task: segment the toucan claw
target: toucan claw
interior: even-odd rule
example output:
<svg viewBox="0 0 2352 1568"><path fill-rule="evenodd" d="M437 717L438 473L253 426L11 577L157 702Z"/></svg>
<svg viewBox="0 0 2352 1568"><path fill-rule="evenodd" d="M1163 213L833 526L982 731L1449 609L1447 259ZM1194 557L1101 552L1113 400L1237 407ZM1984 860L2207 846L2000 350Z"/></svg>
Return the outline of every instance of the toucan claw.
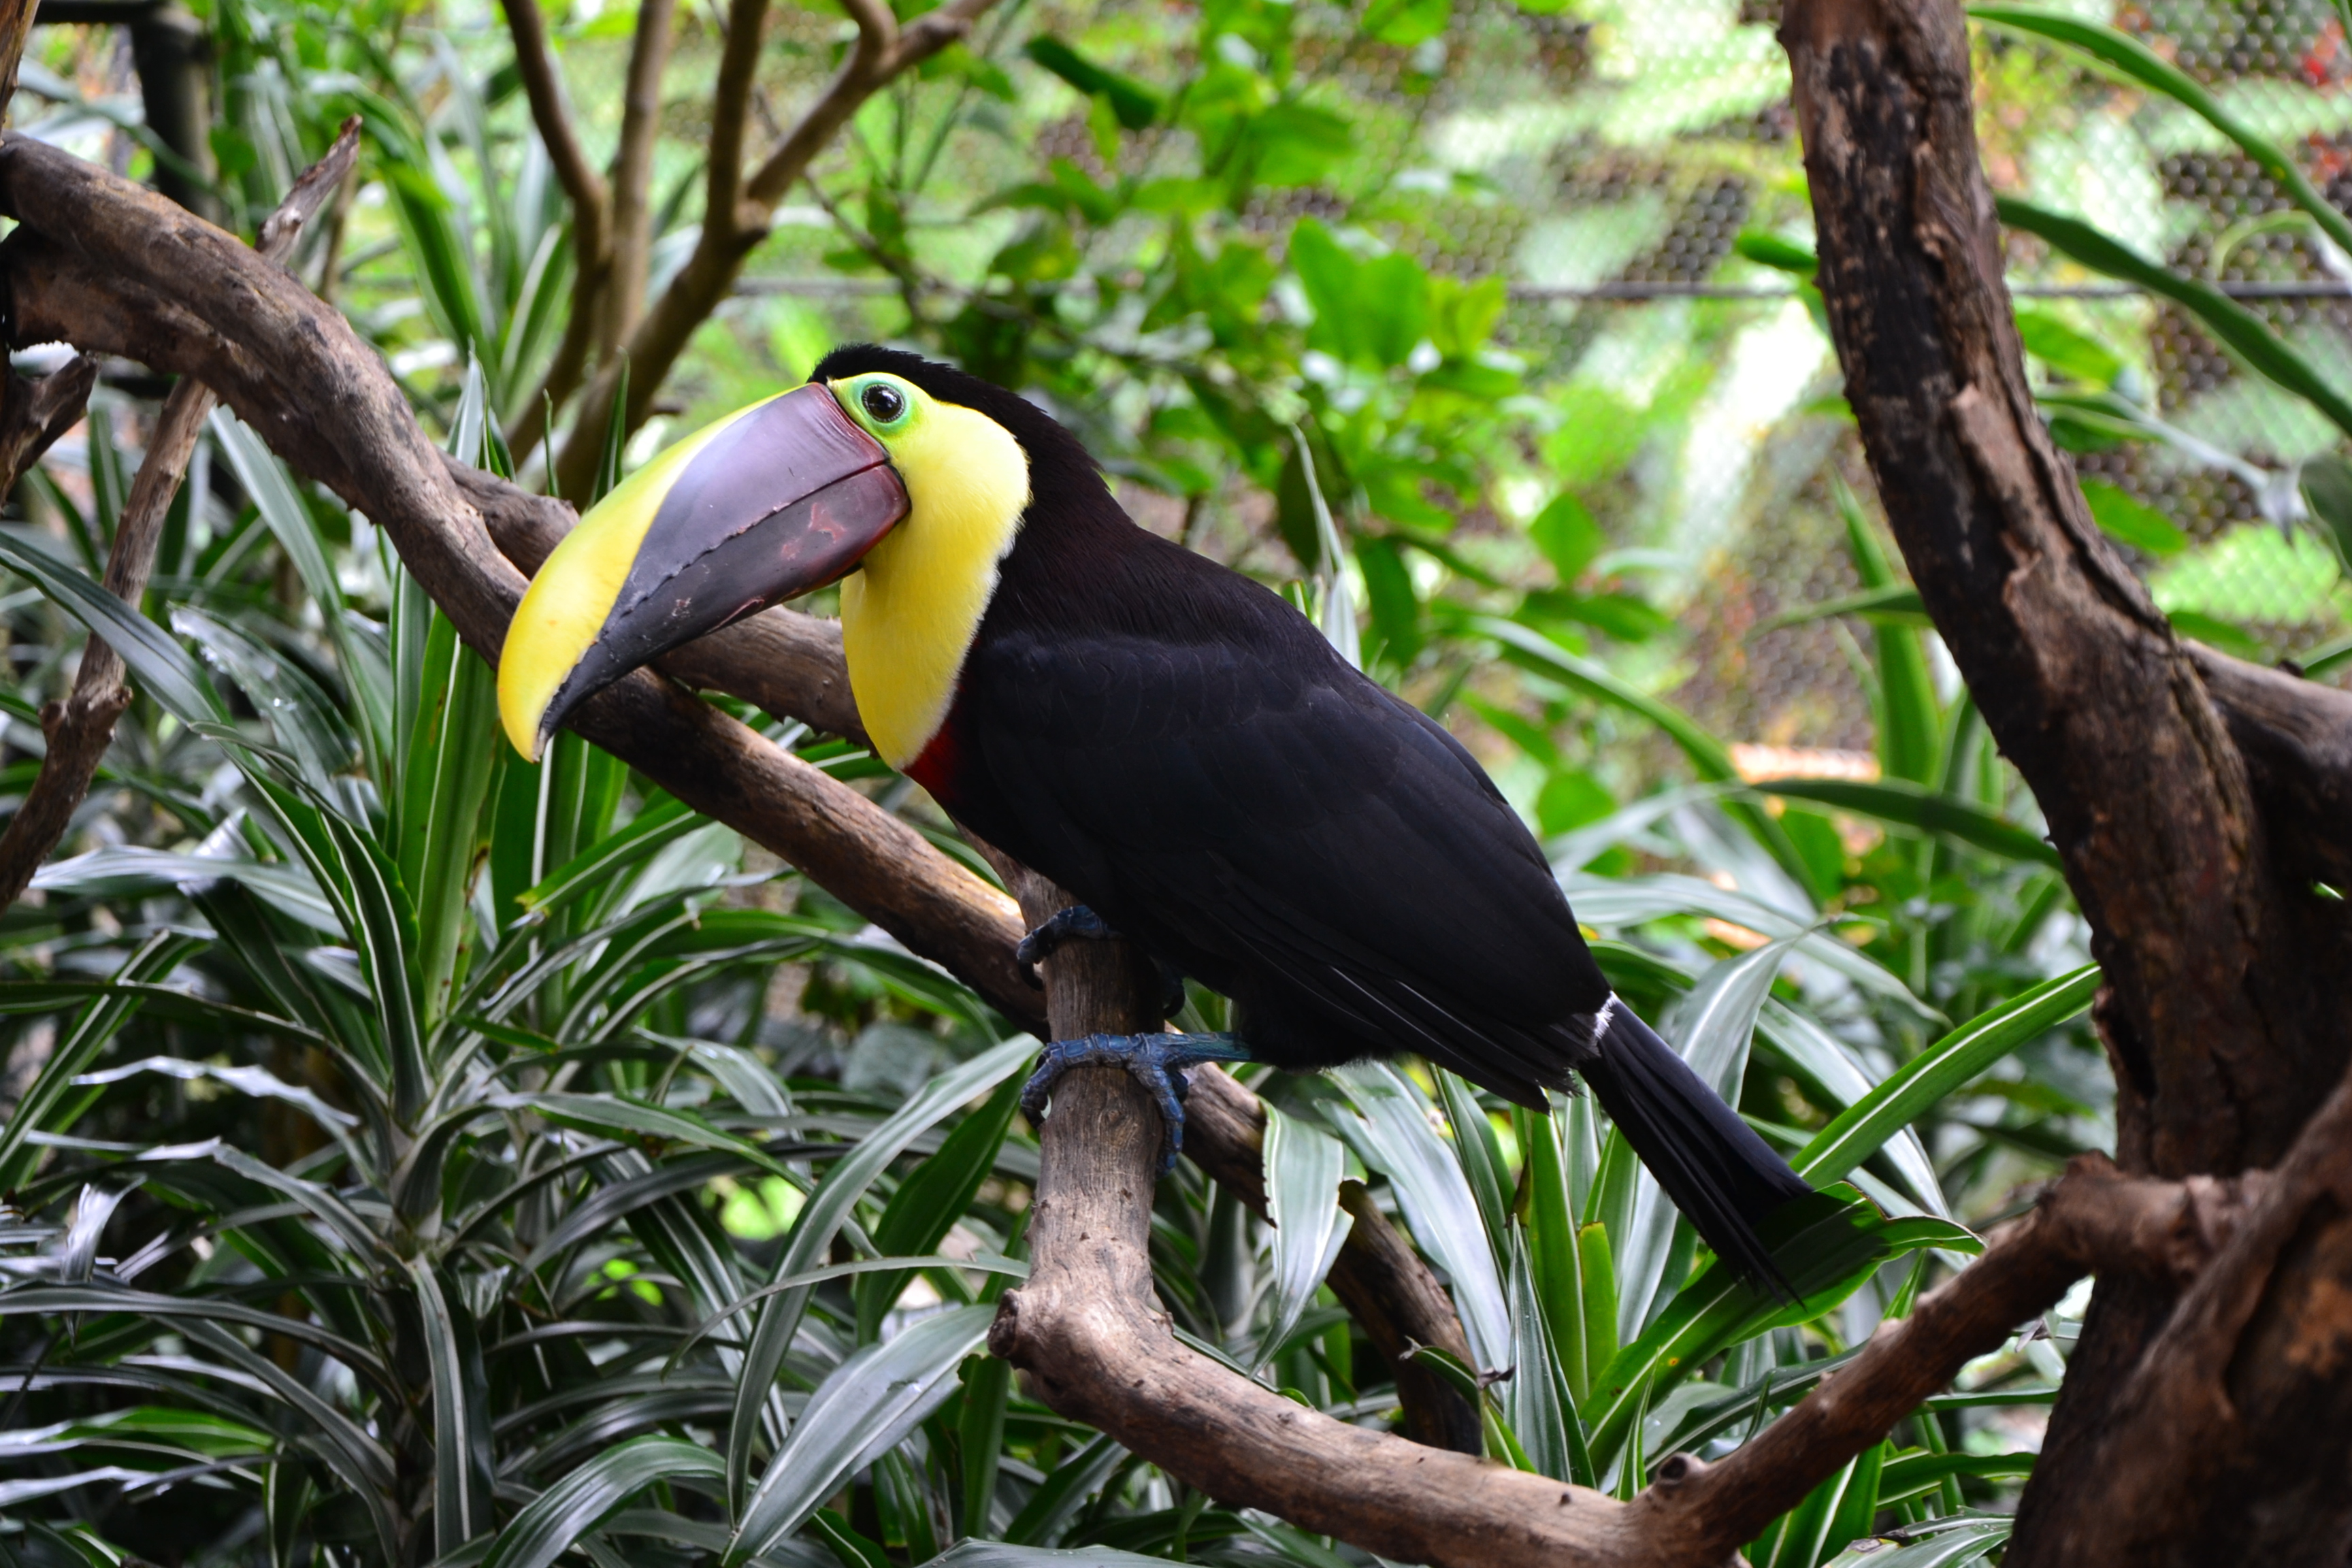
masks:
<svg viewBox="0 0 2352 1568"><path fill-rule="evenodd" d="M1066 1070L1079 1066L1114 1066L1123 1068L1150 1091L1161 1115L1164 1134L1156 1176L1169 1175L1181 1149L1185 1116L1183 1103L1191 1087L1183 1068L1209 1062L1244 1062L1251 1059L1245 1047L1231 1034L1154 1034L1132 1035L1100 1034L1047 1043L1038 1067L1022 1090L1022 1109L1033 1125L1042 1127L1052 1087Z"/></svg>
<svg viewBox="0 0 2352 1568"><path fill-rule="evenodd" d="M1080 903L1059 910L1027 933L1016 949L1016 962L1024 977L1032 988L1043 989L1043 982L1034 967L1073 940L1109 940L1118 934L1088 907Z"/></svg>

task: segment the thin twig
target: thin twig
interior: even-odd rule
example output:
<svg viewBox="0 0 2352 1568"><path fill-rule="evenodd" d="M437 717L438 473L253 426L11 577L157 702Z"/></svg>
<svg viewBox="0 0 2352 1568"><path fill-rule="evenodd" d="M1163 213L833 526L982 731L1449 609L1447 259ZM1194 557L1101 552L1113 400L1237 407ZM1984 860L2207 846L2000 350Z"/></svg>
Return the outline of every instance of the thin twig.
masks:
<svg viewBox="0 0 2352 1568"><path fill-rule="evenodd" d="M67 831L111 742L115 723L131 700L121 659L112 647L95 635L86 644L71 693L45 706L40 716L47 746L38 773L0 838L0 909L14 904ZM184 378L166 398L117 526L103 579L106 589L135 608L145 593L166 516L215 397L201 382ZM304 226L331 197L356 161L360 121L349 120L328 154L299 178L284 203L262 224L256 246L260 255L275 264L289 257Z"/></svg>
<svg viewBox="0 0 2352 1568"><path fill-rule="evenodd" d="M551 405L560 405L576 390L592 351L612 261L612 197L580 143L537 0L500 0L514 39L517 65L535 126L572 210L575 269L565 331L540 384L513 414L509 439L516 461L527 458L545 434Z"/></svg>

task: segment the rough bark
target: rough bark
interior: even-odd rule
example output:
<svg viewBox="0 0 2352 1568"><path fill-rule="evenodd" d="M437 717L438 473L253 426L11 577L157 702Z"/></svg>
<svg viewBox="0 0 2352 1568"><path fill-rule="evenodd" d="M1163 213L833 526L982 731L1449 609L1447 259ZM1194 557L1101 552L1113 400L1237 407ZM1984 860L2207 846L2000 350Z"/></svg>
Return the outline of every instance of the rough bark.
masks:
<svg viewBox="0 0 2352 1568"><path fill-rule="evenodd" d="M2072 472L2036 417L2000 269L1999 236L1975 146L1965 21L1953 0L1791 0L1783 25L1819 236L1821 286L1864 445L1890 522L1924 600L2000 746L2036 793L2107 980L2095 1016L2118 1079L2119 1161L2126 1170L2172 1176L2232 1173L2278 1161L2352 1052L2343 977L2352 971L2352 907L2315 889L2314 879L2347 858L2347 700L2183 645L2089 517ZM2009 1560L2014 1565L2197 1560L2190 1546L2157 1559L2092 1548L2072 1499L2090 1494L2118 1407L2172 1310L2177 1291L2158 1279L2131 1276L2103 1282L2074 1361ZM2280 1391L2249 1387L2276 1403L2239 1411L2248 1434L2284 1421L2303 1438L2280 1470L2230 1469L2222 1490L2174 1488L2164 1500L2178 1541L2259 1498L2335 1490L2337 1505L2272 1511L2236 1548L2248 1559L2341 1562L2352 1422L2312 1427ZM2307 1258L2342 1260L2315 1237ZM2315 1287L2288 1313L2320 1310Z"/></svg>
<svg viewBox="0 0 2352 1568"><path fill-rule="evenodd" d="M1040 1397L1227 1505L1260 1508L1387 1557L1438 1564L1705 1568L1736 1560L1739 1547L1953 1378L1968 1361L1997 1349L2087 1270L2198 1282L2228 1301L2234 1259L2291 1233L2279 1195L2340 1191L2352 1173L2352 1147L2332 1122L2307 1140L2277 1178L2171 1183L2124 1176L2097 1155L2080 1160L2031 1213L1994 1236L1982 1258L1921 1300L1908 1318L1884 1325L1863 1352L1761 1435L1717 1465L1673 1456L1632 1503L1342 1425L1283 1398L1178 1343L1155 1303L1147 1248L1158 1119L1127 1074L1091 1068L1068 1073L1057 1085L1044 1136L1028 1281L1003 1299L990 1349L1024 1370ZM1044 964L1055 1035L1156 1026L1151 970L1120 942L1068 945ZM1013 877L1027 921L1039 921L1069 900L1040 879ZM2333 1119L2352 1122L2351 1087Z"/></svg>
<svg viewBox="0 0 2352 1568"><path fill-rule="evenodd" d="M85 645L71 692L41 710L46 751L36 778L0 836L0 910L14 904L67 832L111 742L116 722L132 699L120 655L94 636ZM133 606L144 596L166 516L215 398L201 381L186 377L166 396L119 520L103 576L105 589ZM260 230L256 250L266 262L282 263L289 258L306 226L333 195L357 160L360 121L346 122L328 154L302 174ZM57 404L45 419L27 423L61 430L85 404L95 370L83 357L79 375L65 370L41 384L32 398ZM50 380L61 384L58 397L47 397ZM19 394L12 384L11 407Z"/></svg>

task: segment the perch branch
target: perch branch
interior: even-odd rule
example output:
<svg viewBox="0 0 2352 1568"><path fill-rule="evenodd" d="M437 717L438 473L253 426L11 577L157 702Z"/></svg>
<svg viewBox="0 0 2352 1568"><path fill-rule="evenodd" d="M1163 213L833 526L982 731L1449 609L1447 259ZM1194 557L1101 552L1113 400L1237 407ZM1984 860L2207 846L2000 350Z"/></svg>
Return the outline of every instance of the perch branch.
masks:
<svg viewBox="0 0 2352 1568"><path fill-rule="evenodd" d="M0 909L13 905L67 831L112 740L115 723L132 699L119 654L95 635L87 640L70 694L46 704L40 715L47 746L37 774L0 837ZM215 398L201 381L186 376L167 395L118 522L103 576L104 587L131 605L138 605L152 571L163 521ZM360 121L348 120L329 153L297 180L281 205L262 225L256 247L263 261L276 266L289 258L305 226L331 198L357 159ZM65 370L51 377L61 395L44 426L70 423L87 398L95 368L84 358L79 374Z"/></svg>
<svg viewBox="0 0 2352 1568"><path fill-rule="evenodd" d="M748 256L768 234L775 206L865 101L897 77L963 37L996 0L952 0L900 28L878 0L845 0L859 32L838 74L802 117L771 149L747 182L741 169L766 0L733 0L713 105L705 218L695 249L628 338L625 354L607 363L590 383L552 471L563 494L586 494L602 450L624 360L629 368L625 429L641 425L665 379L695 331L725 300Z"/></svg>

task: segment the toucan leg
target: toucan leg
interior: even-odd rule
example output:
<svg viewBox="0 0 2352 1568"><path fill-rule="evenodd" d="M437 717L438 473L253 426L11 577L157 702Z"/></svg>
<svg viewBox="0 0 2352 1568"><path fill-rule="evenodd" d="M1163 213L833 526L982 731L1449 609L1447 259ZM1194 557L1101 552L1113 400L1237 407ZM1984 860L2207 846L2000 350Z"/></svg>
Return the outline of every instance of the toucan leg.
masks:
<svg viewBox="0 0 2352 1568"><path fill-rule="evenodd" d="M1207 1062L1244 1062L1253 1058L1233 1034L1158 1034L1130 1035L1098 1034L1047 1044L1037 1068L1023 1089L1022 1107L1033 1124L1042 1125L1052 1086L1070 1068L1081 1066L1117 1066L1124 1068L1152 1094L1163 1120L1162 1152L1158 1174L1164 1176L1172 1169L1182 1142L1184 1121L1183 1100L1190 1089L1183 1068Z"/></svg>
<svg viewBox="0 0 2352 1568"><path fill-rule="evenodd" d="M1118 934L1088 907L1081 904L1062 909L1026 934L1016 949L1016 961L1024 978L1034 986L1043 986L1034 966L1073 940L1107 940Z"/></svg>

